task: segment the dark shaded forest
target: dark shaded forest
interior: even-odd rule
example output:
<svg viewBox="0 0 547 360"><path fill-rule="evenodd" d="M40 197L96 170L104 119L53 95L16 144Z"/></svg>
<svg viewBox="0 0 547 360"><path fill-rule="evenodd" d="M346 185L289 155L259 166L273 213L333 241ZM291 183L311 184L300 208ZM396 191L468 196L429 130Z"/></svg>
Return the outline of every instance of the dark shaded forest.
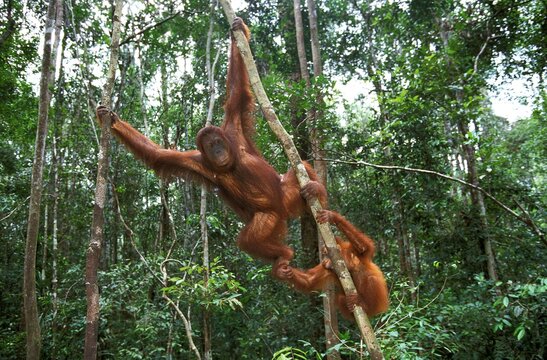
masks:
<svg viewBox="0 0 547 360"><path fill-rule="evenodd" d="M4 0L0 7L0 279L0 359L74 359L89 351L89 253L98 230L98 323L95 356L102 359L367 359L370 355L357 325L324 305L330 295L320 292L304 294L271 276L272 266L239 250L235 242L244 224L213 187L209 190L188 178L160 179L114 138L101 144L101 126L94 112L105 100L118 115L163 148L183 151L196 149L196 135L206 125L223 123L231 26L217 0L124 1L119 18L114 7L122 1L80 2L69 0ZM314 166L328 193L328 206L375 240L375 262L384 274L389 292L389 310L370 318L378 344L385 359L544 359L547 329L547 215L547 3L541 0L400 0L234 1L236 13L251 29L250 45L263 86L284 128L291 135L300 156ZM290 222L286 242L296 253L291 265L305 270L320 264L324 256L313 216L307 213ZM257 103L255 141L262 154L280 175L291 169L282 146ZM106 87L111 55L115 53L113 89ZM100 158L106 166L102 192L97 175ZM106 199L98 216L97 192Z"/></svg>

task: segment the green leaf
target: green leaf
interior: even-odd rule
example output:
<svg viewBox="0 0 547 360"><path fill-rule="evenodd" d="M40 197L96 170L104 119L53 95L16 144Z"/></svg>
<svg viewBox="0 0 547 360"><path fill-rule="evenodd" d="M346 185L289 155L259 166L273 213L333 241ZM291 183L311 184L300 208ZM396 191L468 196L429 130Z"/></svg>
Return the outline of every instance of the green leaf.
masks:
<svg viewBox="0 0 547 360"><path fill-rule="evenodd" d="M514 334L516 337L518 341L522 340L526 333L525 329L523 325L521 325L515 330Z"/></svg>

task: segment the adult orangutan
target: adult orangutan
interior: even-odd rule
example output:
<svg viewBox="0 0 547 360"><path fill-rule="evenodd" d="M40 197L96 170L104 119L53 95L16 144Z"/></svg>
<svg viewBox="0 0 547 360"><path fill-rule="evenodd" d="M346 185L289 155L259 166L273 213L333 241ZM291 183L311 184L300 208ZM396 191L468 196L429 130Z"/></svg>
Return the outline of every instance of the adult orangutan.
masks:
<svg viewBox="0 0 547 360"><path fill-rule="evenodd" d="M287 281L293 285L297 290L306 293L324 290L326 284L330 281L336 282L336 306L345 318L352 319L352 312L356 304L361 305L368 316L373 316L388 309L388 289L382 272L377 265L372 262L375 250L374 242L366 235L360 231L341 215L333 211L321 210L317 216L317 222L335 224L349 241L345 241L339 237L336 237L338 247L351 275L356 287L357 293L349 296L345 295L337 276L331 269L333 265L328 258L315 267L306 271L298 269L289 268Z"/></svg>
<svg viewBox="0 0 547 360"><path fill-rule="evenodd" d="M290 269L288 265L293 256L293 250L284 244L287 231L287 218L299 216L306 208L305 198L316 196L325 204L326 192L323 186L317 182L317 177L310 166L306 164L311 181L301 192L294 173L290 171L281 177L262 156L253 141L255 130L254 103L247 72L233 35L227 80L227 99L224 106L224 121L220 127L209 126L200 130L196 139L197 149L183 152L169 149L163 149L112 113L112 130L114 135L140 160L162 177L184 177L216 189L225 202L235 211L245 224L237 239L239 248L254 257L273 263L272 273L276 278L285 279ZM232 30L242 30L249 41L250 33L241 18L236 18L232 25ZM97 107L98 119L110 110L105 107Z"/></svg>

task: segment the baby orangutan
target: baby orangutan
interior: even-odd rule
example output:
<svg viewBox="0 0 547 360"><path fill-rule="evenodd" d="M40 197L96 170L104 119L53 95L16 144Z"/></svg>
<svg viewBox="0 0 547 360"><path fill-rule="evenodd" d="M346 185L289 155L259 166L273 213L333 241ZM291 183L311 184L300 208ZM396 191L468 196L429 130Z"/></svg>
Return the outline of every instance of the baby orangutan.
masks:
<svg viewBox="0 0 547 360"><path fill-rule="evenodd" d="M306 293L323 290L329 281L334 281L336 292L336 306L344 317L348 319L353 319L352 312L357 304L361 306L369 317L386 311L388 307L388 292L386 283L382 272L377 265L372 262L375 250L374 241L360 231L341 215L336 212L322 209L317 216L318 223L324 223L328 222L335 225L344 235L348 241L344 241L341 237L336 237L338 247L355 284L358 293L350 296L345 295L337 276L332 270L332 264L330 259L325 259L322 263L311 269L305 271L300 269L292 268L292 275L287 281L293 285L297 290Z"/></svg>

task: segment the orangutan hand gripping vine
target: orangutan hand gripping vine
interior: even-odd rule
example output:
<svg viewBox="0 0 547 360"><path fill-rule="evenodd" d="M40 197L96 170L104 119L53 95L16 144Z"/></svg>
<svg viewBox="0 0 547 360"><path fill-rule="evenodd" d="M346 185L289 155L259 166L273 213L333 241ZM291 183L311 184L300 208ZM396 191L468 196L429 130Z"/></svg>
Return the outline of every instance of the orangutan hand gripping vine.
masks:
<svg viewBox="0 0 547 360"><path fill-rule="evenodd" d="M326 284L330 281L336 282L336 306L345 318L352 319L352 311L358 303L369 317L388 310L388 291L383 274L377 265L372 262L375 250L374 242L366 235L361 232L342 216L334 211L322 210L317 215L318 222L335 224L349 241L345 241L338 237L336 239L338 247L356 286L357 294L346 296L336 275L331 269L332 265L330 260L326 259L320 264L313 268L306 271L292 268L289 269L288 281L299 291L308 293L314 291L324 290Z"/></svg>
<svg viewBox="0 0 547 360"><path fill-rule="evenodd" d="M286 279L291 270L288 264L293 257L293 250L284 244L287 231L287 218L300 216L307 208L304 198L317 197L325 206L326 200L326 192L323 186L317 182L317 177L310 166L306 164L311 181L301 192L293 170L281 177L275 170L262 156L254 143L255 121L252 113L254 109L254 99L252 95L248 75L233 35L228 73L226 82L227 92L224 120L220 127L209 126L200 130L196 139L197 149L183 152L167 149L163 149L112 113L112 130L114 135L138 158L162 177L184 177L217 189L224 201L235 211L245 224L237 239L239 248L254 257L273 263L272 275L280 279ZM236 18L232 25L232 30L242 30L249 41L250 33L241 18ZM108 108L100 106L96 109L99 122L103 114L110 112Z"/></svg>

